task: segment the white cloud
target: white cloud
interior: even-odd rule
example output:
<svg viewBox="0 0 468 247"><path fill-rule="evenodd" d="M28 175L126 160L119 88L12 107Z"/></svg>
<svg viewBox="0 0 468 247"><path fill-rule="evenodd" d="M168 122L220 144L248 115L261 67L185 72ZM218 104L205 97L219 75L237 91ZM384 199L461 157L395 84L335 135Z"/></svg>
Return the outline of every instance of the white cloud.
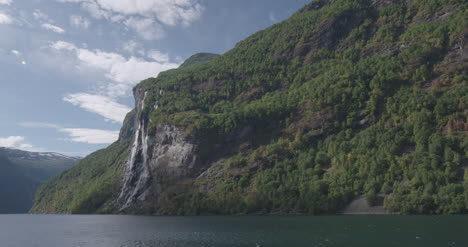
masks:
<svg viewBox="0 0 468 247"><path fill-rule="evenodd" d="M85 93L79 93L75 94L70 94L63 98L63 100L72 104L80 107L84 109L89 112L95 113L100 115L111 121L122 123L127 113L132 110L128 106L117 103L114 99L106 96L89 94Z"/></svg>
<svg viewBox="0 0 468 247"><path fill-rule="evenodd" d="M70 22L72 26L79 28L88 29L88 28L90 25L90 21L86 18L80 16L74 15L73 14L70 18Z"/></svg>
<svg viewBox="0 0 468 247"><path fill-rule="evenodd" d="M134 40L130 40L130 41L124 43L123 46L123 50L127 52L132 54L137 53L141 55L144 55L145 53L143 46L139 43Z"/></svg>
<svg viewBox="0 0 468 247"><path fill-rule="evenodd" d="M133 17L128 19L123 23L127 26L131 28L139 34L143 39L150 40L154 40L163 38L165 36L165 32L161 25L158 23L149 18L133 18Z"/></svg>
<svg viewBox="0 0 468 247"><path fill-rule="evenodd" d="M35 122L24 122L19 125L23 127L34 128L46 128L58 129L62 128L58 125L49 123Z"/></svg>
<svg viewBox="0 0 468 247"><path fill-rule="evenodd" d="M9 136L11 137L4 138L0 138L0 146L5 147L14 147L18 144L22 142L24 142L25 138L21 136Z"/></svg>
<svg viewBox="0 0 468 247"><path fill-rule="evenodd" d="M100 6L94 1L82 1L78 0L73 2L82 2L82 8L88 11L91 15L93 17L97 19L101 19L104 18L108 19L111 18L111 13L108 12L100 8ZM67 2L65 1L64 1L62 2Z"/></svg>
<svg viewBox="0 0 468 247"><path fill-rule="evenodd" d="M9 5L14 1L11 0L0 0L0 4Z"/></svg>
<svg viewBox="0 0 468 247"><path fill-rule="evenodd" d="M22 136L9 136L11 137L1 138L0 139L0 146L10 148L19 149L29 151L40 151L31 144L27 142L26 143L26 138Z"/></svg>
<svg viewBox="0 0 468 247"><path fill-rule="evenodd" d="M76 46L70 43L63 41L58 41L54 43L52 43L51 42L50 47L56 50L68 50L70 51L79 49Z"/></svg>
<svg viewBox="0 0 468 247"><path fill-rule="evenodd" d="M167 53L163 53L159 51L155 50L150 50L152 51L149 51L147 56L155 61L160 62L168 62L170 59L169 55Z"/></svg>
<svg viewBox="0 0 468 247"><path fill-rule="evenodd" d="M161 72L170 69L178 67L178 64L168 63L149 62L135 57L131 57L130 59L123 61L118 61L110 66L110 70L107 77L117 82L125 83L126 82L138 82L144 79L157 76Z"/></svg>
<svg viewBox="0 0 468 247"><path fill-rule="evenodd" d="M42 24L41 27L47 30L55 32L60 34L65 33L65 30L62 28L55 25L48 23L44 23L46 24Z"/></svg>
<svg viewBox="0 0 468 247"><path fill-rule="evenodd" d="M178 67L179 64L169 62L169 55L153 51L153 55L160 61L147 61L143 59L132 56L127 58L120 54L116 53L102 51L98 49L92 50L78 47L74 44L63 41L59 41L50 44L50 48L66 55L71 55L75 59L76 67L80 72L87 73L95 72L112 81L101 87L95 93L76 93L67 95L62 99L89 112L98 114L104 117L107 121L111 121L121 123L127 113L131 110L128 106L118 103L118 98L121 97L129 96L133 87L141 80L151 77L155 77L161 72L170 69ZM128 50L132 50L138 46L133 43L128 45Z"/></svg>
<svg viewBox="0 0 468 247"><path fill-rule="evenodd" d="M36 9L33 13L33 17L37 20L45 21L50 22L50 19L48 15L44 13L40 10Z"/></svg>
<svg viewBox="0 0 468 247"><path fill-rule="evenodd" d="M101 89L102 90L104 91L106 95L112 98L125 97L131 96L131 89L133 88L133 84L119 83L110 83L105 86L102 86Z"/></svg>
<svg viewBox="0 0 468 247"><path fill-rule="evenodd" d="M50 123L34 122L25 122L20 124L20 126L31 128L46 128L55 129L60 132L68 134L69 138L64 140L75 142L93 144L109 144L114 142L118 139L119 131L114 131L97 129L83 128L70 128L62 127L58 125Z"/></svg>
<svg viewBox="0 0 468 247"><path fill-rule="evenodd" d="M11 24L13 21L13 19L8 15L0 12L0 24Z"/></svg>
<svg viewBox="0 0 468 247"><path fill-rule="evenodd" d="M68 139L73 142L85 143L92 144L109 144L114 142L118 139L119 131L111 131L95 129L79 128L64 128L59 131L66 133L72 138Z"/></svg>
<svg viewBox="0 0 468 247"><path fill-rule="evenodd" d="M199 19L204 9L198 0L121 0L117 1L113 0L56 0L60 2L68 2L81 3L81 6L91 14L94 18L105 18L109 19L115 16L123 15L128 16L136 15L149 18L153 18L166 25L173 26L180 24L184 25L188 25L198 19Z"/></svg>
<svg viewBox="0 0 468 247"><path fill-rule="evenodd" d="M166 34L162 25L171 26L176 26L178 25L187 26L200 18L205 8L199 2L202 0L121 0L117 1L113 0L55 0L64 3L77 3L94 18L99 19L106 19L115 22L119 22L137 32L139 36L147 40L154 40L163 38Z"/></svg>
<svg viewBox="0 0 468 247"><path fill-rule="evenodd" d="M14 55L19 56L21 53L17 50L11 50L11 51Z"/></svg>
<svg viewBox="0 0 468 247"><path fill-rule="evenodd" d="M151 77L156 77L160 72L178 67L179 64L169 62L169 61L162 62L152 61L147 61L143 59L132 56L127 58L122 55L117 53L105 52L97 49L93 50L79 48L73 44L64 41L60 41L50 44L51 48L58 51L65 51L72 52L78 63L78 68L85 72L88 71L97 71L103 74L104 78L114 81L105 88L106 91L101 93L113 98L128 95L132 87L142 80Z"/></svg>

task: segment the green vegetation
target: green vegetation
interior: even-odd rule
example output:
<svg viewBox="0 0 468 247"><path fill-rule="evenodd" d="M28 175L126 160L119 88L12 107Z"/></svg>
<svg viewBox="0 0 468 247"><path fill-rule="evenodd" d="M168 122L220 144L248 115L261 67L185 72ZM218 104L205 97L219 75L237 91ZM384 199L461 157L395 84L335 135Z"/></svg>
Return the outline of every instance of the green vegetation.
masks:
<svg viewBox="0 0 468 247"><path fill-rule="evenodd" d="M181 66L180 64L180 68L182 68L190 66L202 64L210 61L220 55L209 53L200 53L196 54L187 59Z"/></svg>
<svg viewBox="0 0 468 247"><path fill-rule="evenodd" d="M120 181L121 165L125 162L128 155L128 142L116 142L106 149L95 152L82 160L71 169L62 173L56 177L42 185L37 191L35 203L31 211L37 213L52 213L56 212L73 214L100 213L105 213L104 208L106 202L114 198Z"/></svg>
<svg viewBox="0 0 468 247"><path fill-rule="evenodd" d="M369 202L375 203L379 192L388 195L384 204L388 210L406 213L466 213L462 172L467 150L466 127L451 130L450 122L466 122L466 103L468 99L466 63L448 60L458 52L451 51L467 29L466 3L459 1L409 1L405 4L392 4L377 10L371 7L368 1L337 1L316 11L301 11L290 19L258 33L238 44L236 48L208 64L192 68L174 70L142 83L145 90L160 88L167 90L167 94L157 100L162 107L150 116L155 121L172 120L172 124L183 126L196 135L216 131L222 135L247 125L281 130L272 135L268 145L253 144L254 148L235 155L225 163L224 178L208 182L217 184L215 192L207 194L202 191L189 192L183 200L180 193L167 201L181 201L167 208L167 213L179 212L183 214L208 213L220 214L266 212L301 213L323 213L338 212L355 197L365 194ZM436 21L437 15L451 8L448 17ZM248 168L260 162L262 169L250 173ZM231 167L245 167L240 174Z"/></svg>
<svg viewBox="0 0 468 247"><path fill-rule="evenodd" d="M385 196L384 206L387 210L405 213L448 214L468 212L468 178L466 174L468 149L467 124L468 81L464 39L468 29L467 2L462 0L419 0L397 1L387 5L382 1L358 0L337 0L333 2L316 0L287 20L257 33L240 43L231 51L207 61L168 71L140 83L137 87L149 92L145 105L158 105L157 110L146 106L140 117L149 119L148 133L152 134L159 123L171 124L183 129L202 143L224 140L248 127L254 130L252 135L228 144L221 165L209 167L208 176L192 179L192 184L166 184L161 203L154 208L161 214L207 214L268 213L337 213L358 196L365 195L370 204L377 204L379 195ZM75 190L83 191L85 186L103 186L91 171L89 175L71 176L73 183L58 177L40 190L39 199L67 205L67 212L82 212L71 207L64 195L77 199ZM75 172L92 168L88 162L103 157L98 153L80 163ZM101 205L92 203L84 212L95 212ZM112 145L104 154L114 153ZM59 210L63 208L54 205L48 209ZM105 193L96 187L92 193Z"/></svg>

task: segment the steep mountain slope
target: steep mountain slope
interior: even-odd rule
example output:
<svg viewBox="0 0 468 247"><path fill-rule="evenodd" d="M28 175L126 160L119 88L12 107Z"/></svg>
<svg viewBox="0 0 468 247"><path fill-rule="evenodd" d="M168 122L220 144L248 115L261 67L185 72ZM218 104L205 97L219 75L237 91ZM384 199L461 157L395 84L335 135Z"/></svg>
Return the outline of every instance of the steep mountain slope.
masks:
<svg viewBox="0 0 468 247"><path fill-rule="evenodd" d="M0 151L0 214L11 213L23 213L28 212L33 202L34 192L38 185L37 182L25 176L18 167L13 164Z"/></svg>
<svg viewBox="0 0 468 247"><path fill-rule="evenodd" d="M31 209L36 189L42 183L63 171L72 167L79 159L74 157L69 157L55 153L44 153L32 152L0 147L0 214L5 213L26 213Z"/></svg>
<svg viewBox="0 0 468 247"><path fill-rule="evenodd" d="M127 117L117 143L84 159L75 167L40 187L32 213L91 213L95 212L170 214L304 213L338 213L354 199L364 195L370 205L384 204L385 210L406 213L467 213L468 204L468 167L467 104L468 100L467 67L468 4L462 0L318 0L310 3L289 19L251 36L223 55L206 59L192 59L188 66L168 71L140 83L134 90L136 108Z"/></svg>

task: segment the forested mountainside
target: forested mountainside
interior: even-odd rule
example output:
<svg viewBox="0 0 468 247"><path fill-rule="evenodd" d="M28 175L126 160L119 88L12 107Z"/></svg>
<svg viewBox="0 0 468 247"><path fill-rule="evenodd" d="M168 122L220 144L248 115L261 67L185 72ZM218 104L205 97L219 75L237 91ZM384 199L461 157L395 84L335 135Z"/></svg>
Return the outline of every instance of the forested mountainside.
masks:
<svg viewBox="0 0 468 247"><path fill-rule="evenodd" d="M0 214L7 213L26 213L31 209L36 189L42 183L63 171L72 167L78 160L78 158L69 157L55 153L42 153L32 152L0 147Z"/></svg>
<svg viewBox="0 0 468 247"><path fill-rule="evenodd" d="M201 54L179 68L162 73L156 78L147 79L134 88L136 108L128 114L116 143L83 159L79 164L40 187L32 213L122 213L170 215L274 213L291 214L339 213L354 199L364 195L371 205L382 204L388 212L419 214L452 214L468 212L468 126L467 47L468 25L468 3L462 0L317 0L310 3L287 20L255 34L238 44L230 51L220 56Z"/></svg>

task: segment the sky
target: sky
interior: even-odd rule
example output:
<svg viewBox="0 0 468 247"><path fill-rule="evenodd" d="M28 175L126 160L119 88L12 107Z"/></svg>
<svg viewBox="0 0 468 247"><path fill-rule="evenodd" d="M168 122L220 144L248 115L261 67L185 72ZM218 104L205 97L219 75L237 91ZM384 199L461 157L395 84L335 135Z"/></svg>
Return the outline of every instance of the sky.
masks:
<svg viewBox="0 0 468 247"><path fill-rule="evenodd" d="M132 88L141 80L156 76L162 71L178 67L185 59L198 52L208 52L222 54L233 48L236 43L261 30L287 18L311 0L0 0L0 146L40 152L57 152L72 156L83 156L107 146L116 140L125 115L134 107Z"/></svg>

